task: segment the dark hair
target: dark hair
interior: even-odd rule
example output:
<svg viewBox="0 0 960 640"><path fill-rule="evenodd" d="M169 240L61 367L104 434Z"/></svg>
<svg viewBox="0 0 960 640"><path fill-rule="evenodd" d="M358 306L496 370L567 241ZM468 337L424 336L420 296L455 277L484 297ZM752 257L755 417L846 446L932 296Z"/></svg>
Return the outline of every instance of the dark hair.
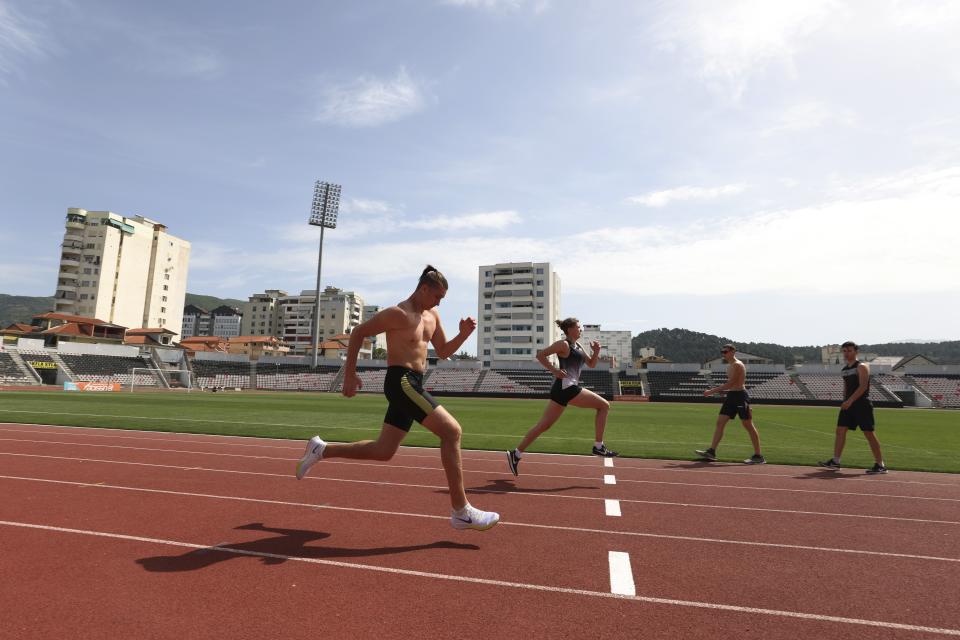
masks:
<svg viewBox="0 0 960 640"><path fill-rule="evenodd" d="M444 275L431 265L428 264L421 274L417 286L425 284L438 288L441 288L445 290L449 288L447 280Z"/></svg>
<svg viewBox="0 0 960 640"><path fill-rule="evenodd" d="M736 351L736 349L735 345L731 344L727 344L723 345L721 349L724 350Z"/></svg>
<svg viewBox="0 0 960 640"><path fill-rule="evenodd" d="M565 333L570 328L574 326L579 323L578 319L573 317L569 317L563 320L556 320L555 322L560 329Z"/></svg>
<svg viewBox="0 0 960 640"><path fill-rule="evenodd" d="M851 341L845 341L841 346L841 348L849 347L853 348L854 351L858 351L858 345L855 343Z"/></svg>

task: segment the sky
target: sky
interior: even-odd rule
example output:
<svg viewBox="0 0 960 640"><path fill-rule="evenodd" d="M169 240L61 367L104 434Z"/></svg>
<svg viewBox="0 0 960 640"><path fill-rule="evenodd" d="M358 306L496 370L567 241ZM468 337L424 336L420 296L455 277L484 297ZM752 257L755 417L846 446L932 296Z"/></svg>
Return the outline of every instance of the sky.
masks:
<svg viewBox="0 0 960 640"><path fill-rule="evenodd" d="M343 185L338 227L325 233L322 283L358 292L368 304L390 305L407 297L427 262L445 272L452 286L439 310L450 335L460 317L477 315L477 266L510 261L549 261L561 276L562 315L633 333L661 327L682 327L739 340L793 344L960 339L960 21L960 2L886 0L712 1L446 0L258 1L0 0L0 293L53 295L67 206L150 217L193 244L188 291L238 299L273 287L293 292L314 288L319 230L306 224L316 178Z"/></svg>

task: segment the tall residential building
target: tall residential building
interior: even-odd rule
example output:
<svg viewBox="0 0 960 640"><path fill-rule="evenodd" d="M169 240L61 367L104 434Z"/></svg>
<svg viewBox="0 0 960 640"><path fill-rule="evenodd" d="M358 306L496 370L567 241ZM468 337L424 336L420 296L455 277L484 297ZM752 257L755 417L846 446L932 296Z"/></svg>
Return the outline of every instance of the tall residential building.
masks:
<svg viewBox="0 0 960 640"><path fill-rule="evenodd" d="M290 346L292 355L304 355L312 352L312 340L313 314L316 297L316 290L304 290L298 295L290 295L281 290L268 290L263 293L254 295L241 307L242 315L241 336L275 336ZM320 295L320 319L319 336L321 342L349 332L362 321L364 304L362 298L355 293L328 286Z"/></svg>
<svg viewBox="0 0 960 640"><path fill-rule="evenodd" d="M240 335L247 336L281 336L279 321L279 300L288 296L287 291L276 289L278 290L267 290L263 293L251 295L246 303L241 305L240 310L242 317Z"/></svg>
<svg viewBox="0 0 960 640"><path fill-rule="evenodd" d="M630 331L601 330L601 325L582 324L582 333L579 341L584 350L590 353L590 342L599 341L601 345L600 359L606 359L613 358L614 364L621 368L632 365L632 336Z"/></svg>
<svg viewBox="0 0 960 640"><path fill-rule="evenodd" d="M55 299L55 311L94 318L130 328L166 328L177 332L181 331L190 253L190 243L169 234L165 225L141 216L126 217L107 211L89 211L78 208L68 208Z"/></svg>
<svg viewBox="0 0 960 640"><path fill-rule="evenodd" d="M560 338L560 331L554 322L560 316L560 278L547 263L521 262L479 266L477 351L484 368L519 360L528 361L541 349Z"/></svg>
<svg viewBox="0 0 960 640"><path fill-rule="evenodd" d="M192 304L185 307L184 311L181 335L181 339L198 336L217 336L225 338L235 337L240 335L242 316L238 310L225 305L221 305L212 311L207 311Z"/></svg>
<svg viewBox="0 0 960 640"><path fill-rule="evenodd" d="M361 322L365 322L377 314L381 309L379 305L364 305L362 311ZM373 350L378 349L386 349L385 333L381 333L371 338L371 347Z"/></svg>

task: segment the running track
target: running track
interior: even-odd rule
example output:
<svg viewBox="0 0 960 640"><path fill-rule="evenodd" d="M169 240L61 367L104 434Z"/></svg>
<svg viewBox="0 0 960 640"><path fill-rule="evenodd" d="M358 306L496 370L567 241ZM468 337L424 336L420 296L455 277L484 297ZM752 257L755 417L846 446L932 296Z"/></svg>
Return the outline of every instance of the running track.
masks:
<svg viewBox="0 0 960 640"><path fill-rule="evenodd" d="M680 461L617 459L609 466L598 458L531 454L524 458L518 480L509 475L503 453L464 451L465 480L474 505L501 512L502 523L487 533L450 529L445 487L437 450L405 448L389 463L321 461L301 483L291 476L303 444L293 441L0 423L0 636L7 638L360 638L364 637L549 638L942 638L960 635L960 476L898 472L870 478L857 469L835 474L804 467L712 465Z"/></svg>

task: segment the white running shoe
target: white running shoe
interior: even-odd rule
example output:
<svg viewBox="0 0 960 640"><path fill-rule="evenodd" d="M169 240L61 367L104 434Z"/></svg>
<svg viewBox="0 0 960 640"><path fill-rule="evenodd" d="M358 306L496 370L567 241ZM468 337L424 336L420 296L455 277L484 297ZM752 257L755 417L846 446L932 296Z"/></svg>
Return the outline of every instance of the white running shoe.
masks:
<svg viewBox="0 0 960 640"><path fill-rule="evenodd" d="M468 529L473 529L483 531L491 528L499 522L499 514L495 512L488 512L482 511L468 504L460 514L452 509L451 522L451 526L455 529L461 530Z"/></svg>
<svg viewBox="0 0 960 640"><path fill-rule="evenodd" d="M298 480L303 478L314 464L321 460L326 444L319 436L315 436L308 441L304 455L298 462L296 468L296 476Z"/></svg>

